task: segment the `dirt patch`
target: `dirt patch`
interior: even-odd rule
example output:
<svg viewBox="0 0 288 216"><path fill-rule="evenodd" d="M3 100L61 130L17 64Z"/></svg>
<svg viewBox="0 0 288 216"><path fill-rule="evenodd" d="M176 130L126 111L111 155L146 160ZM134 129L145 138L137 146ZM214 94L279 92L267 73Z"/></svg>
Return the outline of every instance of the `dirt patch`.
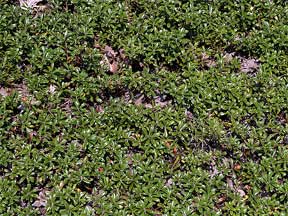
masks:
<svg viewBox="0 0 288 216"><path fill-rule="evenodd" d="M96 48L102 53L103 57L101 62L100 63L103 67L107 67L107 72L111 74L114 74L119 72L123 64L128 64L128 57L126 57L124 49L115 50L110 46L109 45L101 46L98 42L99 38L96 34L96 36L94 36L94 47Z"/></svg>
<svg viewBox="0 0 288 216"><path fill-rule="evenodd" d="M0 86L0 96L5 98L6 97L10 95L11 93L11 89Z"/></svg>
<svg viewBox="0 0 288 216"><path fill-rule="evenodd" d="M40 103L40 101L37 101L33 95L34 94L31 94L28 88L28 87L24 81L23 83L17 84L12 85L12 87L4 87L0 86L0 96L2 96L4 98L14 93L12 92L17 92L19 96L20 97L22 102L27 103L28 103L31 105L36 105Z"/></svg>
<svg viewBox="0 0 288 216"><path fill-rule="evenodd" d="M60 106L63 111L69 115L72 115L72 99L70 98L65 98L64 101Z"/></svg>
<svg viewBox="0 0 288 216"><path fill-rule="evenodd" d="M228 52L224 54L224 59L226 63L230 63L235 58L239 60L240 64L240 72L249 74L250 75L255 75L258 73L261 63L260 65L260 60L259 60L255 58L245 56L241 55L240 54L235 52L231 52L231 53Z"/></svg>
<svg viewBox="0 0 288 216"><path fill-rule="evenodd" d="M155 96L152 100L149 100L145 95L141 94L138 98L134 100L134 104L137 106L143 105L146 108L153 108L158 106L162 108L166 107L167 106L172 103L172 98L171 100L168 96L164 95Z"/></svg>
<svg viewBox="0 0 288 216"><path fill-rule="evenodd" d="M214 57L208 55L207 53L203 52L201 55L201 62L202 66L204 69L208 69L212 67L215 67L217 65L216 61Z"/></svg>

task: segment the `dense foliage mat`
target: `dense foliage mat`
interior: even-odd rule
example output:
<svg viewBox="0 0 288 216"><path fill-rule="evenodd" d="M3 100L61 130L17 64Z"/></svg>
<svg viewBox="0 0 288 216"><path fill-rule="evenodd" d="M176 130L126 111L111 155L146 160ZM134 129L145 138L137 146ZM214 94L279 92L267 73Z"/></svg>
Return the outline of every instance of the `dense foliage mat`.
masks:
<svg viewBox="0 0 288 216"><path fill-rule="evenodd" d="M52 0L30 8L20 7L18 1L1 0L0 8L0 215L232 215L287 215L288 192L288 111L288 5L285 1L247 0L240 1L214 0L209 1L191 0L164 0L150 1L146 0L68 1Z"/></svg>

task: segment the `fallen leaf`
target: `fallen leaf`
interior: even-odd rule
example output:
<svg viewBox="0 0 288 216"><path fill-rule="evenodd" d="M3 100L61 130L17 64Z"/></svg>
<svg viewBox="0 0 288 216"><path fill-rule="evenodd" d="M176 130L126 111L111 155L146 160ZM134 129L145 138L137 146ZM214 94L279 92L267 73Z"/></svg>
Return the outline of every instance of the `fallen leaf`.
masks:
<svg viewBox="0 0 288 216"><path fill-rule="evenodd" d="M45 207L46 206L46 202L39 200L35 201L32 205L34 207L39 207L37 208L41 207Z"/></svg>
<svg viewBox="0 0 288 216"><path fill-rule="evenodd" d="M227 200L227 196L223 194L223 195L220 196L218 200L217 204L220 205Z"/></svg>
<svg viewBox="0 0 288 216"><path fill-rule="evenodd" d="M186 110L185 113L186 116L188 120L192 120L194 117L192 113L192 112Z"/></svg>
<svg viewBox="0 0 288 216"><path fill-rule="evenodd" d="M36 201L32 204L33 207L37 207L37 208L41 207L45 207L47 203L47 199L46 195L47 191L43 190L39 192L39 194Z"/></svg>
<svg viewBox="0 0 288 216"><path fill-rule="evenodd" d="M95 112L101 113L105 112L104 111L103 107L100 105L96 105L95 110L97 111Z"/></svg>
<svg viewBox="0 0 288 216"><path fill-rule="evenodd" d="M235 164L233 169L236 171L239 171L241 169L241 165L239 164Z"/></svg>
<svg viewBox="0 0 288 216"><path fill-rule="evenodd" d="M171 143L168 141L166 141L165 144L166 147L169 148L171 147Z"/></svg>
<svg viewBox="0 0 288 216"><path fill-rule="evenodd" d="M172 187L170 186L174 183L173 182L172 178L170 178L166 181L165 186L168 187Z"/></svg>
<svg viewBox="0 0 288 216"><path fill-rule="evenodd" d="M238 189L236 190L241 197L243 197L247 194L241 189Z"/></svg>
<svg viewBox="0 0 288 216"><path fill-rule="evenodd" d="M20 0L19 3L20 3L20 7L23 9L29 8L31 9L37 7L37 4L41 2L42 1L44 0Z"/></svg>
<svg viewBox="0 0 288 216"><path fill-rule="evenodd" d="M22 102L27 102L28 98L27 100L27 97L23 96L21 99Z"/></svg>
<svg viewBox="0 0 288 216"><path fill-rule="evenodd" d="M251 186L250 185L246 185L245 184L244 189L248 191L251 190Z"/></svg>

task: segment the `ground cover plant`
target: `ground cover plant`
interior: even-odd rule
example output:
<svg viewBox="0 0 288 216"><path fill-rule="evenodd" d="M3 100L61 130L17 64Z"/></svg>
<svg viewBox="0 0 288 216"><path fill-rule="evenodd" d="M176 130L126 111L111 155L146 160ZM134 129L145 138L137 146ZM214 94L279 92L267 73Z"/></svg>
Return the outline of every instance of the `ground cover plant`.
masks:
<svg viewBox="0 0 288 216"><path fill-rule="evenodd" d="M0 215L268 215L286 215L288 199L288 175L287 171L288 155L288 90L288 49L288 6L286 1L268 0L212 0L208 1L196 0L160 0L156 1L140 0L78 0L23 1L1 0L0 8Z"/></svg>

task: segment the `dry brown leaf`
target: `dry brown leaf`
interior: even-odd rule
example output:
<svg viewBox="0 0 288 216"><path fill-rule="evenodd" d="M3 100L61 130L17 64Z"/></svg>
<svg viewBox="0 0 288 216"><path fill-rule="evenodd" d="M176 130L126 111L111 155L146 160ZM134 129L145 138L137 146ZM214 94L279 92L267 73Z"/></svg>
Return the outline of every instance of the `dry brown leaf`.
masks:
<svg viewBox="0 0 288 216"><path fill-rule="evenodd" d="M105 112L104 111L103 107L100 105L96 105L95 110L97 111L95 112L101 113Z"/></svg>
<svg viewBox="0 0 288 216"><path fill-rule="evenodd" d="M238 189L236 190L241 197L243 197L247 194L241 189Z"/></svg>
<svg viewBox="0 0 288 216"><path fill-rule="evenodd" d="M24 9L28 8L32 9L38 6L36 5L42 1L44 0L19 0L20 6L23 10Z"/></svg>
<svg viewBox="0 0 288 216"><path fill-rule="evenodd" d="M235 164L233 168L235 171L239 171L241 169L241 165L239 164Z"/></svg>
<svg viewBox="0 0 288 216"><path fill-rule="evenodd" d="M171 187L173 183L173 180L170 178L166 181L165 186L167 187Z"/></svg>
<svg viewBox="0 0 288 216"><path fill-rule="evenodd" d="M46 195L47 191L43 190L42 192L41 190L37 198L37 199L32 205L33 207L37 207L37 208L41 207L45 207L47 203L47 197Z"/></svg>
<svg viewBox="0 0 288 216"><path fill-rule="evenodd" d="M226 201L227 200L227 196L223 194L223 195L220 196L218 200L217 204L220 205Z"/></svg>
<svg viewBox="0 0 288 216"><path fill-rule="evenodd" d="M251 190L251 186L250 185L246 185L245 184L244 189L247 191Z"/></svg>
<svg viewBox="0 0 288 216"><path fill-rule="evenodd" d="M194 118L193 113L187 110L186 109L185 114L188 120L192 120Z"/></svg>

